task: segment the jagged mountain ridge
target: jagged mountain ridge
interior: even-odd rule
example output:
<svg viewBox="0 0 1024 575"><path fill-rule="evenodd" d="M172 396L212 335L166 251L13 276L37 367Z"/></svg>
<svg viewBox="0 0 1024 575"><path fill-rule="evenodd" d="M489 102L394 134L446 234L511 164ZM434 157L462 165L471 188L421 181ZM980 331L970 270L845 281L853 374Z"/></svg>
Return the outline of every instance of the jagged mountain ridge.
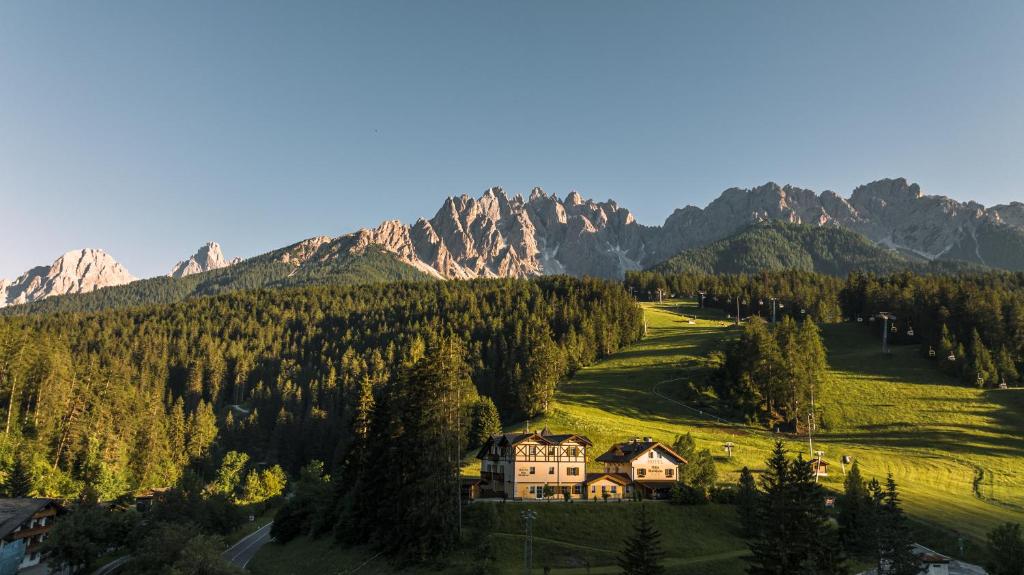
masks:
<svg viewBox="0 0 1024 575"><path fill-rule="evenodd" d="M0 307L33 302L48 297L56 295L87 293L101 288L126 284L137 280L126 269L111 256L102 250L88 248L68 252L56 259L51 265L32 268L13 281L0 280Z"/></svg>
<svg viewBox="0 0 1024 575"><path fill-rule="evenodd" d="M227 267L238 263L241 259L237 257L230 260L226 260L223 255L220 245L216 242L208 242L197 250L196 254L192 255L189 259L178 262L171 270L168 276L177 278Z"/></svg>
<svg viewBox="0 0 1024 575"><path fill-rule="evenodd" d="M346 246L354 252L376 244L413 266L441 278L520 277L560 273L618 278L626 271L653 266L681 252L723 239L756 223L772 221L819 226L835 225L861 234L878 244L926 259L960 260L1009 269L1024 271L1024 236L1024 204L1015 203L987 208L975 202L959 202L946 197L924 195L918 185L901 178L881 180L856 188L848 199L830 191L819 192L771 183L751 189L729 188L704 209L691 206L673 212L660 227L642 226L629 211L612 202L585 200L574 190L563 200L536 187L526 201L520 196L508 197L501 188L491 188L478 198L462 196L448 198L432 219L421 219L409 226L391 220L374 229L364 229L328 242L330 252Z"/></svg>
<svg viewBox="0 0 1024 575"><path fill-rule="evenodd" d="M661 226L644 226L614 201L595 202L573 191L563 199L535 187L527 198L507 195L501 188L493 187L477 198L464 195L448 198L434 216L408 225L392 219L373 229L362 229L339 237L319 236L244 261L263 266L285 264L286 278L268 272L264 281L218 279L217 289L263 287L296 275L308 278L337 276L337 269L371 269L351 258L382 249L398 262L437 278L524 277L551 274L621 278L626 271L648 268L689 249L700 247L730 236L757 223L775 221L816 226L838 226L861 234L877 244L928 260L961 260L1011 270L1024 270L1024 202L986 208L980 204L924 194L918 185L901 178L879 180L856 188L848 199L830 191L820 192L772 183L749 189L729 188L705 208L687 206L672 213ZM100 250L81 250L82 256L63 255L53 266L35 268L12 282L0 281L0 306L35 301L53 295L84 293L103 287L121 285L135 279L114 260ZM170 279L181 280L190 275L210 274L236 264L239 260L225 261L218 245L212 242L172 269ZM374 256L368 260L387 269L378 277L416 277L397 270L394 262ZM103 254L89 265L89 253ZM252 277L248 272L224 277Z"/></svg>

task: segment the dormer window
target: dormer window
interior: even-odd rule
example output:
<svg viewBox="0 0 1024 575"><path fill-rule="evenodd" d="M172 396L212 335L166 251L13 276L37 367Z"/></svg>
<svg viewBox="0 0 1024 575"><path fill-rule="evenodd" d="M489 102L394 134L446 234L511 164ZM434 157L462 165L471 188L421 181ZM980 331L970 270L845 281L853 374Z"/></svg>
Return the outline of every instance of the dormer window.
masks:
<svg viewBox="0 0 1024 575"><path fill-rule="evenodd" d="M649 459L653 459L655 457L655 453L656 452L652 451L650 452L649 453Z"/></svg>

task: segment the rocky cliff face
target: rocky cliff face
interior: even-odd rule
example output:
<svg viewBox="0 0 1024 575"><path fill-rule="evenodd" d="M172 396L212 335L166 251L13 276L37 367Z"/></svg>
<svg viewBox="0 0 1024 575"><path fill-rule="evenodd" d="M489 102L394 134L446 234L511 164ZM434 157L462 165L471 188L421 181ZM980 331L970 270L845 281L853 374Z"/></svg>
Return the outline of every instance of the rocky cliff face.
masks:
<svg viewBox="0 0 1024 575"><path fill-rule="evenodd" d="M235 258L229 261L225 259L218 243L214 242L209 242L203 246L192 256L189 259L179 262L173 267L168 275L170 277L182 277L198 273L224 268L239 262L241 258Z"/></svg>
<svg viewBox="0 0 1024 575"><path fill-rule="evenodd" d="M528 199L507 196L501 188L491 188L478 198L463 196L449 198L431 219L419 219L412 227L393 221L332 240L326 253L344 248L358 252L373 244L392 252L410 264L441 278L520 277L560 273L618 278L626 271L652 266L682 251L722 239L759 222L774 221L820 226L835 225L858 232L879 244L930 259L963 259L975 262L1024 269L1024 254L1019 262L994 253L999 247L978 239L980 232L991 238L993 225L1003 234L1024 238L1024 204L1016 203L987 209L979 204L923 194L918 185L901 178L880 180L857 188L848 199L830 191L821 192L770 183L751 189L729 188L704 209L691 206L674 211L660 228L639 225L630 212L612 201L600 202L582 198L575 190L563 199L535 187Z"/></svg>
<svg viewBox="0 0 1024 575"><path fill-rule="evenodd" d="M61 256L51 266L40 266L31 269L13 281L0 281L0 307L30 302L56 295L84 293L105 287L125 284L136 280L123 266L102 250L94 249L83 249L69 252Z"/></svg>
<svg viewBox="0 0 1024 575"><path fill-rule="evenodd" d="M411 227L394 220L385 222L373 229L365 229L333 239L314 238L285 249L278 260L313 266L341 252L360 253L372 246L383 248L414 267L439 278L464 279L483 277L523 277L561 273L607 277L621 277L626 269L640 269L644 257L645 229L635 222L631 214L614 203L585 200L574 191L563 200L534 188L528 200L518 196L510 197L500 188L491 188L477 199L465 195L448 198L432 219L418 219Z"/></svg>

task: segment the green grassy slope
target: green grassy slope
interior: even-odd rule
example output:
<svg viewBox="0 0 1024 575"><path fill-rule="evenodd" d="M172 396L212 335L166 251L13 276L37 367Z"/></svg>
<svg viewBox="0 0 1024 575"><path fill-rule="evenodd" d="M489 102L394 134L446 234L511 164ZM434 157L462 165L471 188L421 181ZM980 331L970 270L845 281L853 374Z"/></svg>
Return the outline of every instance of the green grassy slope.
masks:
<svg viewBox="0 0 1024 575"><path fill-rule="evenodd" d="M815 449L823 449L834 468L825 485L842 490L841 454L854 456L867 476L882 479L891 470L903 490L909 512L929 529L930 542L938 546L948 545L957 532L968 538L977 550L987 531L1002 521L1024 521L1024 390L982 390L967 388L940 373L913 348L895 348L892 357L883 356L873 334L861 324L828 325L824 331L832 369L817 396L824 426L815 439ZM722 445L729 440L736 445L733 459L718 458L719 472L725 481L734 481L743 465L759 470L775 437L770 433L717 421L703 408L672 402L700 372L689 365L736 329L714 318L700 319L692 326L679 312L694 313L693 304L648 306L649 335L642 342L595 366L583 370L560 388L557 404L551 416L533 425L584 432L595 441L595 454L617 441L646 434L666 442L690 430L699 443L724 456ZM808 454L807 437L784 437L790 451Z"/></svg>
<svg viewBox="0 0 1024 575"><path fill-rule="evenodd" d="M1024 390L980 390L967 388L941 374L912 348L895 348L892 357L883 357L873 335L860 324L843 324L824 328L832 370L817 395L825 428L815 438L814 448L824 450L833 474L822 481L831 489L842 490L841 454L853 455L869 479L894 472L918 531L918 541L957 556L956 534L968 538L966 559L978 562L985 533L1001 521L1024 521ZM595 442L595 455L617 441L645 435L670 443L676 435L691 432L700 445L715 452L721 481L735 481L743 465L759 471L776 437L772 433L714 419L713 406L692 406L681 400L689 381L702 376L696 360L737 331L716 316L702 317L691 325L683 314L702 314L689 302L646 306L649 334L643 341L594 366L583 369L560 387L552 413L529 427L584 433ZM557 574L586 573L580 562L589 560L592 573L614 573L613 560L629 527L626 513L633 504L575 503L531 503L540 515L536 525L536 567L547 560ZM654 502L669 555L669 573L743 574L746 543L738 538L734 511L730 506L678 507ZM345 555L343 565L353 566L373 555L365 550L327 550L326 543L302 541L288 546L269 546L253 561L253 572L267 574L302 573L297 567L322 556ZM497 547L501 573L517 573L521 565L521 527L517 518L525 503L503 504ZM790 452L808 454L807 437L782 436ZM468 550L454 559L455 566L442 572L458 573L466 565ZM477 475L480 465L469 456L463 469L466 475ZM728 460L721 445L728 440L735 444L734 458ZM393 568L383 564L360 573L384 573Z"/></svg>

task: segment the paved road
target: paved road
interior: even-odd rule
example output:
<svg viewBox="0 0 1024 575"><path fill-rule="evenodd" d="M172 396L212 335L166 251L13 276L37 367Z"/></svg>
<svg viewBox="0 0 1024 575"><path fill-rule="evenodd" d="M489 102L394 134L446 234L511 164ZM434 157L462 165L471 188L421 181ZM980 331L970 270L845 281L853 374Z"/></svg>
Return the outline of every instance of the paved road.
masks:
<svg viewBox="0 0 1024 575"><path fill-rule="evenodd" d="M273 523L270 522L249 535L240 540L222 554L222 557L229 562L239 567L244 569L262 546L271 541L270 532Z"/></svg>
<svg viewBox="0 0 1024 575"><path fill-rule="evenodd" d="M108 575L115 572L132 558L129 554L128 556L124 556L114 560L102 566L95 571L92 575Z"/></svg>

